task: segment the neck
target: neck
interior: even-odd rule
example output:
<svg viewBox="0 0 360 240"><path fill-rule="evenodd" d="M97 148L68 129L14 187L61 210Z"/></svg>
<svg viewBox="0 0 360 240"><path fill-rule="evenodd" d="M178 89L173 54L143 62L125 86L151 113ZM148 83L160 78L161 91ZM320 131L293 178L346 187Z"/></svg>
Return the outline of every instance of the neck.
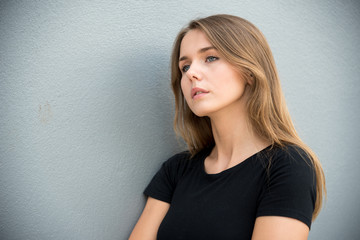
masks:
<svg viewBox="0 0 360 240"><path fill-rule="evenodd" d="M269 142L260 137L252 130L251 125L247 120L245 108L242 109L233 109L229 111L210 116L213 135L215 142L215 146L209 157L211 159L223 166L227 166L241 162L257 152L259 152L270 144Z"/></svg>

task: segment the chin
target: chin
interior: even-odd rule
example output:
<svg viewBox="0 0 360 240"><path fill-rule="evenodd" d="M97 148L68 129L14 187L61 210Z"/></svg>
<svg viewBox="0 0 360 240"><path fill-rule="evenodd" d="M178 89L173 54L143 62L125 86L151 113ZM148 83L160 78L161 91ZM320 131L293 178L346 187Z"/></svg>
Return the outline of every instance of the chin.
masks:
<svg viewBox="0 0 360 240"><path fill-rule="evenodd" d="M193 113L198 117L206 117L208 115L204 114L199 114Z"/></svg>
<svg viewBox="0 0 360 240"><path fill-rule="evenodd" d="M203 109L199 110L201 109L192 109L192 111L196 116L201 117L208 117L211 111L206 111Z"/></svg>
<svg viewBox="0 0 360 240"><path fill-rule="evenodd" d="M209 103L211 104L195 104L190 106L188 105L192 112L194 114L199 117L208 117L213 113L219 110L217 106L214 106L214 102L213 104Z"/></svg>

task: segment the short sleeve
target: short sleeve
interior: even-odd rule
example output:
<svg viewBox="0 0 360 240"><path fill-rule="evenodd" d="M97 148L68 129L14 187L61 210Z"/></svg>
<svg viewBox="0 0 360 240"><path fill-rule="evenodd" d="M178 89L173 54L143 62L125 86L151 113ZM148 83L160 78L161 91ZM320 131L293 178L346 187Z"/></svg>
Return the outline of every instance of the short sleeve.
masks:
<svg viewBox="0 0 360 240"><path fill-rule="evenodd" d="M266 174L266 179L264 187L260 195L258 208L256 217L263 216L281 216L293 218L304 222L310 229L312 220L312 215L314 210L316 197L316 176L311 162L303 150L292 146L290 146L283 150L279 153L275 154L271 162L268 174Z"/></svg>
<svg viewBox="0 0 360 240"><path fill-rule="evenodd" d="M144 193L146 195L165 202L171 203L173 193L176 187L177 181L178 183L180 173L182 172L184 167L184 162L191 156L187 152L183 152L173 156L163 163L161 167L158 171L154 176L147 187L145 188Z"/></svg>

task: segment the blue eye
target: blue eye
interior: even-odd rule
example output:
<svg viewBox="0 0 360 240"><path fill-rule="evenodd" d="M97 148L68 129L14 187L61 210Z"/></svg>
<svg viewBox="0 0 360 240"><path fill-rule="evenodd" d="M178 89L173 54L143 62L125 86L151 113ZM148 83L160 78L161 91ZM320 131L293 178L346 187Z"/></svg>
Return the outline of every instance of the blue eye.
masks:
<svg viewBox="0 0 360 240"><path fill-rule="evenodd" d="M184 65L181 70L184 72L187 72L189 70L190 66L191 65Z"/></svg>
<svg viewBox="0 0 360 240"><path fill-rule="evenodd" d="M210 56L206 58L206 62L212 62L219 59L219 58L214 56Z"/></svg>

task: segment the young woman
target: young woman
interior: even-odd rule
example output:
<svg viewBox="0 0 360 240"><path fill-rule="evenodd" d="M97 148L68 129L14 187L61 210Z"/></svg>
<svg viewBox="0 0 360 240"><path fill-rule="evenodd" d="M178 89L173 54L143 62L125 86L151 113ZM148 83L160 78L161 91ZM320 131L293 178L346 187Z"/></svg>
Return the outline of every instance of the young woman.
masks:
<svg viewBox="0 0 360 240"><path fill-rule="evenodd" d="M179 153L165 162L145 190L148 199L142 214L129 239L208 239L262 239L307 239L311 223L319 213L325 191L325 178L318 158L300 139L295 130L285 103L272 53L263 35L253 24L239 17L228 15L215 15L193 21L177 35L172 53L171 80L176 109L174 125L177 132L183 137L189 148L187 152Z"/></svg>

